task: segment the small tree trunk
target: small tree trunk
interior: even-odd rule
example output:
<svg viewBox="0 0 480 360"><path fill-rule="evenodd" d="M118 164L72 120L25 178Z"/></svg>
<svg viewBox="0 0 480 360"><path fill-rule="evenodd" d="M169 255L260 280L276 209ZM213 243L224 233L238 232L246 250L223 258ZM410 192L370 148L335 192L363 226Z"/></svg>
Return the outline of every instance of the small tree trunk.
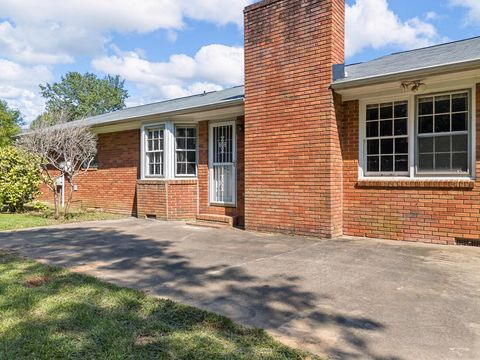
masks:
<svg viewBox="0 0 480 360"><path fill-rule="evenodd" d="M59 203L59 196L58 189L59 188L55 187L54 192L54 217L57 221L58 220L60 216Z"/></svg>
<svg viewBox="0 0 480 360"><path fill-rule="evenodd" d="M69 210L71 202L73 197L74 187L73 183L68 182L70 186L69 193L65 206L64 211L64 216L66 219L69 213Z"/></svg>

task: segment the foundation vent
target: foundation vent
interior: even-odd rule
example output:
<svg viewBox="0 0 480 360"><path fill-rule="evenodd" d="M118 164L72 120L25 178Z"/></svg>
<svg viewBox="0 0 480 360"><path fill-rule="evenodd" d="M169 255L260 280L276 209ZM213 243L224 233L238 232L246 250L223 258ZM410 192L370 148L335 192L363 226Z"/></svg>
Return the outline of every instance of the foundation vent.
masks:
<svg viewBox="0 0 480 360"><path fill-rule="evenodd" d="M147 220L156 220L157 218L158 217L154 214L147 214L146 217Z"/></svg>
<svg viewBox="0 0 480 360"><path fill-rule="evenodd" d="M456 238L455 240L455 244L459 246L478 247L480 247L480 239L474 239L460 238Z"/></svg>

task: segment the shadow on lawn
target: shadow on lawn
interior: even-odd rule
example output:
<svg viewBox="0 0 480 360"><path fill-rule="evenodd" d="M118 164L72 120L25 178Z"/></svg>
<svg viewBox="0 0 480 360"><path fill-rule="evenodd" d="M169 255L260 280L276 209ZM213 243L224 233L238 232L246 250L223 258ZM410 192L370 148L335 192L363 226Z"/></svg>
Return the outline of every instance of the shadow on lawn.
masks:
<svg viewBox="0 0 480 360"><path fill-rule="evenodd" d="M0 247L17 248L29 256L48 259L49 263L66 267L71 267L89 263L100 263L96 270L108 275L102 277L111 280L117 284L147 291L152 294L173 299L227 316L244 324L282 332L281 327L301 315L306 325L299 333L287 329L286 335L295 338L301 338L305 344L314 344L324 349L333 359L360 359L393 360L399 357L383 357L374 353L362 335L368 332L383 331L384 325L368 318L344 316L340 313L335 314L319 312L316 307L329 295L322 296L303 290L296 284L300 280L295 277L270 279L257 277L238 267L228 267L228 264L202 267L194 266L188 256L172 250L175 240L156 240L143 238L120 232L114 229L72 228L66 229L48 228L8 234L0 234ZM335 344L319 345L323 338L315 332L320 328L333 328L347 346L340 348ZM17 239L25 239L16 243Z"/></svg>
<svg viewBox="0 0 480 360"><path fill-rule="evenodd" d="M50 358L71 359L116 358L157 359L261 359L300 358L296 352L276 343L262 331L241 328L226 318L166 300L148 299L133 291L103 284L95 279L33 264L16 271L17 275L12 281L0 281L0 288L16 286L15 290L5 291L0 302L0 311L6 312L14 320L6 325L7 329L0 334L0 359ZM50 281L34 289L27 290L17 283L21 275L28 277L33 274L48 275ZM258 356L263 347L264 354Z"/></svg>

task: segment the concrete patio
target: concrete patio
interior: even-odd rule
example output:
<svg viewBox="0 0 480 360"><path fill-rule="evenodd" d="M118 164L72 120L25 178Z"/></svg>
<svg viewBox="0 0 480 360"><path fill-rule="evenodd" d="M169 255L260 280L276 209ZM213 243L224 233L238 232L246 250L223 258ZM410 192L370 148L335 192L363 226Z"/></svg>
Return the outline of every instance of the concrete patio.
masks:
<svg viewBox="0 0 480 360"><path fill-rule="evenodd" d="M224 230L193 227L182 223L124 219L126 220L76 224L0 234L0 248L18 250L29 257L89 274L120 285L136 288L157 296L166 297L219 313L247 325L265 328L284 342L336 359L478 359L480 352L480 248L449 247L365 239L349 239L321 240L244 232L232 229Z"/></svg>

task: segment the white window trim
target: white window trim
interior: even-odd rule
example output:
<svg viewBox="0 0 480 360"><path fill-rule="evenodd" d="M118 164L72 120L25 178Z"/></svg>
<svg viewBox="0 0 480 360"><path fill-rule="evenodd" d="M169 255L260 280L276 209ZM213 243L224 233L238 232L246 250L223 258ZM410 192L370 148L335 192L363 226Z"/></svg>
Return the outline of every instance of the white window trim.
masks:
<svg viewBox="0 0 480 360"><path fill-rule="evenodd" d="M166 161L166 135L165 126L162 122L157 124L150 124L146 126L142 127L142 134L141 138L142 148L141 155L143 167L142 165L142 176L146 179L164 179L166 172L165 159ZM163 175L151 175L147 174L148 165L147 152L147 146L146 146L148 139L148 132L156 129L163 130L164 145L163 152Z"/></svg>
<svg viewBox="0 0 480 360"><path fill-rule="evenodd" d="M409 172L408 170L404 172L378 172L369 174L365 169L367 165L366 158L367 160L367 154L365 149L364 152L363 162L364 166L364 172L366 177L370 178L375 176L374 174L380 174L376 176L383 178L388 177L392 177L407 176ZM363 137L362 146L365 147L368 140L366 136L366 127L367 123L366 118L366 108L370 105L379 105L387 103L392 103L393 106L392 111L392 132L395 124L394 107L395 103L407 101L407 105L408 107L408 100L394 100L392 101L382 102L373 104L369 102L365 104L365 120L364 122L365 132ZM383 136L378 136L371 139L379 139L379 145L381 145L381 140L384 139L391 138L395 143L395 139L400 138L409 138L409 126L408 122L409 118L409 113L408 115L409 108L407 107L407 132L407 136L403 135ZM380 117L377 121L381 122ZM407 155L410 160L409 152ZM381 158L381 153L378 157ZM400 155L405 155L404 153ZM394 154L394 156L398 154ZM406 150L409 151L410 149Z"/></svg>
<svg viewBox="0 0 480 360"><path fill-rule="evenodd" d="M198 171L198 159L199 155L198 146L198 129L197 132L197 175L193 176L176 176L175 165L175 129L176 123L171 121L164 121L160 122L155 122L142 124L140 134L140 180L193 180L197 179ZM154 128L158 128L163 126L164 132L164 172L163 176L149 176L146 174L147 170L146 147L146 138L148 129ZM178 126L197 126L196 123L187 124L185 123L178 123Z"/></svg>
<svg viewBox="0 0 480 360"><path fill-rule="evenodd" d="M453 91L439 92L417 95L415 98L416 103L415 104L415 150L414 156L415 160L415 164L417 164L419 160L418 141L419 137L423 137L418 132L419 121L418 120L418 99L424 97L435 97L445 95L451 95L465 93L466 91L468 98L468 127L466 134L470 145L468 149L469 169L468 173L463 173L455 174L448 172L443 173L439 172L423 172L418 170L417 166L415 166L415 177L421 179L427 177L449 177L457 179L460 178L472 178L471 174L473 173L474 165L471 158L474 157L474 153L475 149L472 145L472 140L474 136L472 132L472 124L475 118L472 108L473 101L473 97L471 89L461 89ZM445 135L455 135L455 132L442 133ZM425 137L430 137L430 134L423 136Z"/></svg>
<svg viewBox="0 0 480 360"><path fill-rule="evenodd" d="M366 97L359 100L359 133L358 144L359 148L358 159L358 180L379 181L391 181L414 180L434 181L445 180L471 180L476 178L476 148L477 144L476 133L476 83L471 83L465 86L456 85L445 86L441 88L433 88L424 93L405 93L393 95L372 97ZM428 176L416 174L416 101L418 96L425 96L431 94L460 92L470 90L470 120L469 127L471 144L469 149L470 157L470 174L457 176L453 175L430 175ZM367 105L379 103L393 102L396 101L408 101L408 127L409 155L409 176L367 176L365 171L366 167L366 150L364 146L364 141L366 138L366 111Z"/></svg>
<svg viewBox="0 0 480 360"><path fill-rule="evenodd" d="M186 178L190 179L195 178L198 176L198 172L199 142L198 126L195 124L190 124L178 123L180 124L175 124L174 129L175 138L174 141L174 170L175 178ZM177 128L195 128L196 144L195 152L196 152L195 170L195 174L190 175L186 174L177 174L177 159L176 155L177 151L176 140L176 132Z"/></svg>

